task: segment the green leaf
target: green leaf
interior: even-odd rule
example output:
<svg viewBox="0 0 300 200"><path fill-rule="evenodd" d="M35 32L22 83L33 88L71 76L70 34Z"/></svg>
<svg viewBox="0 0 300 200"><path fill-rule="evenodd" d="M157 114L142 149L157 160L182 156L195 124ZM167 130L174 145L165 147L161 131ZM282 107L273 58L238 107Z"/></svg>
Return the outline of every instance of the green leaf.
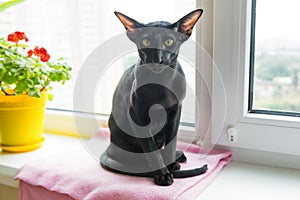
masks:
<svg viewBox="0 0 300 200"><path fill-rule="evenodd" d="M15 89L17 93L19 92L23 93L21 92L27 92L28 90L28 88L25 80L21 80L23 81L19 81L16 85L16 89Z"/></svg>
<svg viewBox="0 0 300 200"><path fill-rule="evenodd" d="M0 12L4 11L6 9L22 2L24 2L24 0L9 0L11 1L4 2L0 4Z"/></svg>
<svg viewBox="0 0 300 200"><path fill-rule="evenodd" d="M29 88L33 88L34 86L34 81L30 79L29 79L24 82L26 82L26 86Z"/></svg>
<svg viewBox="0 0 300 200"><path fill-rule="evenodd" d="M32 89L28 92L29 96L34 97L40 98L40 90L35 88L33 89Z"/></svg>
<svg viewBox="0 0 300 200"><path fill-rule="evenodd" d="M32 77L30 80L32 81L34 85L37 85L41 84L40 78L38 77Z"/></svg>
<svg viewBox="0 0 300 200"><path fill-rule="evenodd" d="M6 70L3 66L1 62L0 63L0 82L3 78L3 77L6 72Z"/></svg>
<svg viewBox="0 0 300 200"><path fill-rule="evenodd" d="M15 77L9 73L5 73L3 76L2 81L8 84L14 84L16 81L17 80L16 77Z"/></svg>
<svg viewBox="0 0 300 200"><path fill-rule="evenodd" d="M54 96L52 93L48 93L48 100L51 101L53 100Z"/></svg>

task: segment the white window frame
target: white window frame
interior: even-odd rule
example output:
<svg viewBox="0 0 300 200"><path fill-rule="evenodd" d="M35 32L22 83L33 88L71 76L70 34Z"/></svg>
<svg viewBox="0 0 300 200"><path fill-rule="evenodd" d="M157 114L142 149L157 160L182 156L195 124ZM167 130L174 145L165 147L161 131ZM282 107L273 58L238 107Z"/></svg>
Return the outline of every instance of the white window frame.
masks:
<svg viewBox="0 0 300 200"><path fill-rule="evenodd" d="M93 114L77 113L70 111L57 110L47 109L46 112L44 131L50 133L57 133L65 135L70 135L72 136L80 134L80 137L88 138L92 137L95 132L101 125L106 127L107 123L108 117L98 115L96 116ZM178 138L179 140L201 144L202 138L201 136L207 132L206 130L205 133L201 134L196 131L194 127L184 126L184 125L179 127L180 133ZM209 23L205 22L205 18L210 19L210 15L205 15L207 16L202 16L200 21L197 25L197 33L196 31L192 34L196 34L197 43L203 43L199 41L209 41L207 40L203 40L202 36L199 35L207 35L205 32L209 30L205 28ZM208 2L208 3L204 0L197 0L197 6L201 8L207 7L211 10L212 3ZM203 101L198 101L201 103L201 108L207 108L206 104L202 104ZM206 124L205 123L210 120L201 120L202 124ZM79 126L81 130L85 130L85 134L78 130ZM198 59L196 62L197 63L201 62ZM198 114L195 119L199 118ZM195 94L199 96L198 92ZM205 115L206 111L202 113ZM208 109L207 113L208 111L212 109ZM206 45L207 47L210 45Z"/></svg>
<svg viewBox="0 0 300 200"><path fill-rule="evenodd" d="M206 77L206 82L204 84L201 77L196 77L196 96L198 99L201 112L196 114L196 124L200 127L197 134L192 130L181 128L181 135L180 139L187 141L194 141L209 147L217 146L224 148L231 149L235 160L259 163L300 169L300 119L295 117L277 116L258 114L249 114L247 102L248 98L249 79L250 39L251 17L251 0L216 0L212 1L204 0L197 0L198 7L204 9L204 13L197 28L197 42L213 57L214 63L217 68L205 64L199 55L201 50L197 49L196 64L202 75ZM74 116L71 112L55 111L48 110L46 115L45 128L45 132L57 132L72 135L77 132L75 123ZM76 123L81 122L86 128L87 137L93 136L94 131L99 127L93 122L96 120L90 120L91 116L83 114L78 121L78 117ZM228 128L233 128L236 132L236 141L233 143L228 140ZM212 90L212 97L203 95L203 84L207 87ZM107 118L97 117L98 124L102 124L106 122ZM222 84L220 84L220 74L224 83L225 91ZM201 129L204 125L206 129Z"/></svg>
<svg viewBox="0 0 300 200"><path fill-rule="evenodd" d="M250 48L251 12L252 0L214 0L214 51L213 55L215 63L219 70L225 86L226 98L224 100L223 92L224 91L217 79L218 74L214 70L213 77L213 105L217 107L223 97L225 105L226 116L224 122L224 127L219 135L216 125L218 120L223 120L219 118L220 113L219 110L213 108L212 119L213 123L212 130L212 138L217 144L236 149L240 149L265 153L279 156L288 157L300 156L300 119L295 117L280 116L248 113L248 99L250 56ZM236 142L230 142L228 136L228 129L235 131L236 137ZM299 169L300 166L291 166Z"/></svg>

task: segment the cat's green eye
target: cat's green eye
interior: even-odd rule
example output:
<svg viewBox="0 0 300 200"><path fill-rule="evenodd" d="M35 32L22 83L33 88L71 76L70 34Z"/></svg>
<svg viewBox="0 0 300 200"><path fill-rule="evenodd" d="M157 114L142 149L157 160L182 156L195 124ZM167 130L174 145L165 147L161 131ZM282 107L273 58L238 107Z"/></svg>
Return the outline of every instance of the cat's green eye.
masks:
<svg viewBox="0 0 300 200"><path fill-rule="evenodd" d="M172 46L174 42L172 39L169 39L164 42L166 46Z"/></svg>
<svg viewBox="0 0 300 200"><path fill-rule="evenodd" d="M151 43L150 42L148 39L143 39L142 42L143 46L147 47L150 46Z"/></svg>

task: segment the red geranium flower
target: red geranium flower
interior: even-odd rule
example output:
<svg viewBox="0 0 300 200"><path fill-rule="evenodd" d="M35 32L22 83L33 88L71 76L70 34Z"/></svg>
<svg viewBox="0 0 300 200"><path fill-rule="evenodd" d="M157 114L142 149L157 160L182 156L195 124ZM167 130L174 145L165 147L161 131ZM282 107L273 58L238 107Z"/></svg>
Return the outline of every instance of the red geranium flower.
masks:
<svg viewBox="0 0 300 200"><path fill-rule="evenodd" d="M8 41L18 43L19 41L24 39L27 43L28 41L28 39L24 32L21 32L17 31L11 34L9 34L7 39Z"/></svg>
<svg viewBox="0 0 300 200"><path fill-rule="evenodd" d="M32 57L32 55L35 55L39 57L42 62L48 62L50 58L50 56L45 48L41 47L36 47L32 50L29 50L28 53L28 57Z"/></svg>

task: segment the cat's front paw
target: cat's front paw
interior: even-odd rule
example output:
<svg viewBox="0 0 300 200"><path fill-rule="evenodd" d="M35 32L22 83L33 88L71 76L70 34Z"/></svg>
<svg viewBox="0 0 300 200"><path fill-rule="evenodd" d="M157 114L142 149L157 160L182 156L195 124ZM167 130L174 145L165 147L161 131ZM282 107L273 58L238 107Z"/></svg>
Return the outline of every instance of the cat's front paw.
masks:
<svg viewBox="0 0 300 200"><path fill-rule="evenodd" d="M172 184L173 182L173 175L170 173L166 173L168 174L160 175L156 175L154 176L154 180L155 184L162 186L168 186Z"/></svg>

